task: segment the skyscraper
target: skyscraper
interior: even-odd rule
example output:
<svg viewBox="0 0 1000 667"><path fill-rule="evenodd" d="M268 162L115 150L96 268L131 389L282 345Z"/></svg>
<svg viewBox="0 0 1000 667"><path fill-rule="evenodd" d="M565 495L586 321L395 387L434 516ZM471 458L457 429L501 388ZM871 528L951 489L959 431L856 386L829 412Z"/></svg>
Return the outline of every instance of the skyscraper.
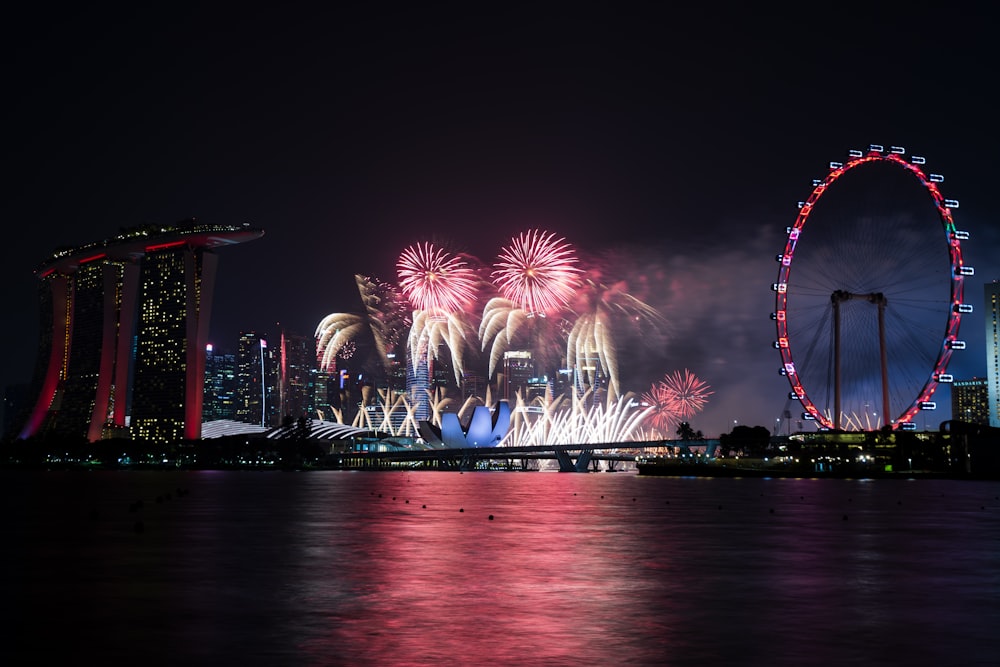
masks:
<svg viewBox="0 0 1000 667"><path fill-rule="evenodd" d="M989 424L988 381L982 378L973 378L969 380L956 380L951 384L952 406L952 418L969 423L982 424Z"/></svg>
<svg viewBox="0 0 1000 667"><path fill-rule="evenodd" d="M189 247L182 243L179 248L172 244L149 249L141 264L141 293L136 335L136 349L130 431L135 439L154 441L200 438L201 432L205 350L208 334L208 328L217 257L198 247Z"/></svg>
<svg viewBox="0 0 1000 667"><path fill-rule="evenodd" d="M236 358L236 405L235 418L239 422L263 425L264 419L264 407L267 395L265 387L266 375L265 367L266 357L263 352L266 347L266 341L254 331L247 331L240 334Z"/></svg>
<svg viewBox="0 0 1000 667"><path fill-rule="evenodd" d="M513 404L518 393L527 401L527 386L529 381L534 375L535 367L531 352L524 350L512 350L504 352L503 361L503 373L502 398Z"/></svg>
<svg viewBox="0 0 1000 667"><path fill-rule="evenodd" d="M236 359L235 354L218 349L210 344L206 349L205 396L203 404L203 421L228 420L235 420L236 398Z"/></svg>
<svg viewBox="0 0 1000 667"><path fill-rule="evenodd" d="M130 431L133 438L155 440L195 439L200 436L205 346L210 316L216 261L213 249L262 237L263 232L248 226L209 225L190 220L174 225L148 225L124 230L114 238L54 253L39 269L41 309L39 352L33 384L34 405L19 433L21 438L44 434L86 438L92 441Z"/></svg>
<svg viewBox="0 0 1000 667"><path fill-rule="evenodd" d="M279 380L280 392L280 414L282 419L289 416L296 418L306 416L315 418L315 386L317 375L316 339L311 336L293 334L283 331L281 335Z"/></svg>
<svg viewBox="0 0 1000 667"><path fill-rule="evenodd" d="M410 357L406 366L406 391L408 399L414 408L414 417L418 420L425 420L430 418L430 400L428 395L430 388L430 360L424 345L414 362Z"/></svg>
<svg viewBox="0 0 1000 667"><path fill-rule="evenodd" d="M988 389L989 423L990 427L1000 427L1000 281L995 280L985 285L985 334Z"/></svg>

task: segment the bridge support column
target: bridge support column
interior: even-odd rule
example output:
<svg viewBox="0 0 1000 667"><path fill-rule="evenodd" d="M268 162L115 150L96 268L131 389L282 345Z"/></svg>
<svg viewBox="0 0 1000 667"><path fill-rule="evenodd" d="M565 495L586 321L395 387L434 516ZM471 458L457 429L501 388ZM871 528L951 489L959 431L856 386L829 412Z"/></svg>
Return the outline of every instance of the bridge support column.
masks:
<svg viewBox="0 0 1000 667"><path fill-rule="evenodd" d="M592 450L582 450L574 463L567 451L561 450L555 452L559 467L560 472L586 472L592 458Z"/></svg>

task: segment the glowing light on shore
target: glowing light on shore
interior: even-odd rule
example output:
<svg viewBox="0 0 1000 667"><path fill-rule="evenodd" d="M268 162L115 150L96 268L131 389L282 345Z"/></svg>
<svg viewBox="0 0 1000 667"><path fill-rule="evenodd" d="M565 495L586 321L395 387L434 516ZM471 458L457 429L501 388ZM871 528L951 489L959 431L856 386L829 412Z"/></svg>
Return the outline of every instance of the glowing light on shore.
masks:
<svg viewBox="0 0 1000 667"><path fill-rule="evenodd" d="M397 263L397 271L400 287L415 310L444 314L461 311L476 298L476 275L464 260L428 243L413 245L402 252Z"/></svg>
<svg viewBox="0 0 1000 667"><path fill-rule="evenodd" d="M582 271L576 265L578 261L573 247L562 238L558 238L552 233L531 230L513 238L508 246L502 249L492 273L493 281L504 297L530 314L551 315L565 308L578 286Z"/></svg>

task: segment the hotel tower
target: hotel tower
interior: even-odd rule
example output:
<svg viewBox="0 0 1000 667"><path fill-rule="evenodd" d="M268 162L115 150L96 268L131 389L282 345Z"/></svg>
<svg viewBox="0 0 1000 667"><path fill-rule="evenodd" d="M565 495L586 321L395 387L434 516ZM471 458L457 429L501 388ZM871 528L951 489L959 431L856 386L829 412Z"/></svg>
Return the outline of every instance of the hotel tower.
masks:
<svg viewBox="0 0 1000 667"><path fill-rule="evenodd" d="M172 225L149 225L126 229L114 238L79 247L57 251L39 268L41 311L39 351L33 385L35 401L20 432L21 439L36 436L84 437L90 441L113 437L160 441L200 438L206 347L217 259L214 249L260 238L264 232L247 225L210 225L191 220Z"/></svg>

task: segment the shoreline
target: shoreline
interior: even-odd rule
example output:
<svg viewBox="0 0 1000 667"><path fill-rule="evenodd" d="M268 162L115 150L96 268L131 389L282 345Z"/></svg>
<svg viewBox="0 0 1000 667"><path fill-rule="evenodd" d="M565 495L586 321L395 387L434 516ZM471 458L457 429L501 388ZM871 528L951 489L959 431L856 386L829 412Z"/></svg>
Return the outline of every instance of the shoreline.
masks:
<svg viewBox="0 0 1000 667"><path fill-rule="evenodd" d="M695 464L647 461L637 463L638 474L645 476L700 477L721 478L787 478L810 479L874 479L915 480L928 479L987 481L1000 481L1000 471L969 472L961 471L937 471L923 470L889 471L845 467L841 470L829 470L819 471L800 467L794 468L767 468L734 466L705 463Z"/></svg>

